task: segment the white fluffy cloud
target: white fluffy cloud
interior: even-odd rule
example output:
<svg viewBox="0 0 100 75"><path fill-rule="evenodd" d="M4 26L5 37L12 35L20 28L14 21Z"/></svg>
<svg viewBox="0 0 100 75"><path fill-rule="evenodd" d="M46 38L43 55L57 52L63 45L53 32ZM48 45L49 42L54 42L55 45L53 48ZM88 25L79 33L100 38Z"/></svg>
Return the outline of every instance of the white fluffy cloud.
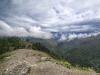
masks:
<svg viewBox="0 0 100 75"><path fill-rule="evenodd" d="M72 39L78 37L88 36L93 35L100 32L99 27L100 29L100 26L95 25L96 23L94 25L88 24L81 25L81 23L77 25L75 23L87 21L91 20L92 21L95 19L99 19L100 21L100 1L98 0L92 1L94 0L1 0L0 3L0 20L3 20L1 21L0 22L0 35L19 36L32 36L38 38L51 38L53 37L51 32L64 32L64 34L62 34L61 39L65 39L69 37L70 38ZM68 36L64 36L65 32ZM75 34L78 32L80 34ZM85 33L80 33L83 32ZM89 33L90 31L90 35Z"/></svg>
<svg viewBox="0 0 100 75"><path fill-rule="evenodd" d="M51 33L49 32L45 32L39 27L32 26L34 27L30 27L29 31L31 34L31 36L33 36L37 38L43 38L48 39L53 37Z"/></svg>
<svg viewBox="0 0 100 75"><path fill-rule="evenodd" d="M6 23L2 21L0 21L0 35L3 36L15 36L24 37L22 36L26 37L24 36L29 36L37 38L42 38L47 39L52 38L52 34L50 32L46 32L42 31L40 27L33 26L28 29L27 29L23 27L12 27Z"/></svg>
<svg viewBox="0 0 100 75"><path fill-rule="evenodd" d="M96 32L98 33L91 33L89 34L85 33L81 34L83 33L77 34L73 33L68 35L68 36L63 34L60 39L60 41L63 41L68 40L68 41L78 38L78 39L81 38L85 38L93 36L96 36L100 34L100 32Z"/></svg>

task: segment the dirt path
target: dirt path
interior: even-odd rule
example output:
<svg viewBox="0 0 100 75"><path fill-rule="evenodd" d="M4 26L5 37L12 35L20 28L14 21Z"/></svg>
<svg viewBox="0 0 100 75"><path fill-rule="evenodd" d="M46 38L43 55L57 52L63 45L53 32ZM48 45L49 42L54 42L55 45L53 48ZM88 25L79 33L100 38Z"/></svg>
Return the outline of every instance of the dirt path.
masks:
<svg viewBox="0 0 100 75"><path fill-rule="evenodd" d="M47 55L44 53L31 50L21 49L14 51L10 53L11 55L7 57L6 56L2 62L0 62L0 75L96 75L95 72L91 72L75 71L71 70L64 67L55 63L51 62L51 59L53 58L51 58Z"/></svg>

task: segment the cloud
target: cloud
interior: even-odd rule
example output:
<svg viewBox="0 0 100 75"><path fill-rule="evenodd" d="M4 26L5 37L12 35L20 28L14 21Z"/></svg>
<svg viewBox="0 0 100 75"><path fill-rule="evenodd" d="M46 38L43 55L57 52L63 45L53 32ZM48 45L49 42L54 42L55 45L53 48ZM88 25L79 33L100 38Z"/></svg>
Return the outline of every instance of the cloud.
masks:
<svg viewBox="0 0 100 75"><path fill-rule="evenodd" d="M62 33L61 38L61 39L65 39L68 38L72 39L77 37L77 38L81 37L80 38L88 36L93 35L100 32L100 27L99 22L96 21L100 21L100 1L98 0L93 1L89 0L66 0L68 1L64 0L1 0L0 3L0 36L4 35L7 36L30 36L38 38L53 38L53 36L52 32Z"/></svg>
<svg viewBox="0 0 100 75"><path fill-rule="evenodd" d="M12 28L4 22L2 21L0 21L0 29L3 30L8 31L12 31Z"/></svg>
<svg viewBox="0 0 100 75"><path fill-rule="evenodd" d="M28 36L28 32L24 29L26 28L20 27L12 27L3 21L0 21L0 35L3 36Z"/></svg>
<svg viewBox="0 0 100 75"><path fill-rule="evenodd" d="M73 33L68 35L62 35L59 41L63 41L68 40L68 41L73 40L77 38L77 39L81 38L85 38L89 37L96 36L100 34L100 32L96 32L98 33L91 33L89 34L85 33L81 34L83 33L77 34Z"/></svg>
<svg viewBox="0 0 100 75"><path fill-rule="evenodd" d="M48 39L52 38L52 34L50 32L46 32L42 31L43 30L39 27L33 26L28 29L27 29L23 27L12 27L3 21L0 21L0 36L15 36L24 37L29 36L37 38L41 38Z"/></svg>
<svg viewBox="0 0 100 75"><path fill-rule="evenodd" d="M37 38L40 38L49 39L53 37L51 33L50 32L46 32L41 29L41 27L37 27L33 26L34 27L30 27L29 31L31 34L31 36L33 36Z"/></svg>

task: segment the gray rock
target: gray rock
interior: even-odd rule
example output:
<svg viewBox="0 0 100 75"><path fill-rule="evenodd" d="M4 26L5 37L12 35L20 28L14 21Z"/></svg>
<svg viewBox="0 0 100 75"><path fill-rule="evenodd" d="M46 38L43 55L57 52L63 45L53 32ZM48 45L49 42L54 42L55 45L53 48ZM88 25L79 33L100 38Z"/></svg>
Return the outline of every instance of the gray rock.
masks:
<svg viewBox="0 0 100 75"><path fill-rule="evenodd" d="M8 70L7 69L3 75L28 75L29 71L30 71L31 67L29 64L24 62L25 63L22 63L18 65L14 66L16 67L10 68Z"/></svg>
<svg viewBox="0 0 100 75"><path fill-rule="evenodd" d="M49 61L50 59L51 58L45 57L41 57L41 61Z"/></svg>

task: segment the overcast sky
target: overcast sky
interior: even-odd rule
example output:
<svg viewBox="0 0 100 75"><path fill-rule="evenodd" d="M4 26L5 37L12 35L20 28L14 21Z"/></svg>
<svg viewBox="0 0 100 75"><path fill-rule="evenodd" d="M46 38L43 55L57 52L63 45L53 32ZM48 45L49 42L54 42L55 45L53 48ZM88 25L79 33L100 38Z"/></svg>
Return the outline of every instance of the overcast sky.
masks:
<svg viewBox="0 0 100 75"><path fill-rule="evenodd" d="M29 36L37 38L44 38L48 39L53 37L56 36L51 33L52 32L56 32L61 34L61 39L71 38L72 39L78 37L78 38L83 37L87 37L92 35L96 35L100 33L100 0L0 0L0 36Z"/></svg>

